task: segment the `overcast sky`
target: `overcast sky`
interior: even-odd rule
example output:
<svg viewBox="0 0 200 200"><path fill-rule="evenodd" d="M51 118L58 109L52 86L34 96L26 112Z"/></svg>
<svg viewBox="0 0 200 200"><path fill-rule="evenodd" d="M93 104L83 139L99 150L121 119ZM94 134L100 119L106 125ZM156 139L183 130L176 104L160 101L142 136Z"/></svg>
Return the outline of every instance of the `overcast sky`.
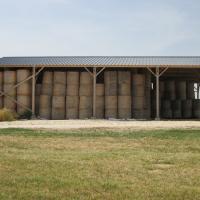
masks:
<svg viewBox="0 0 200 200"><path fill-rule="evenodd" d="M138 55L199 55L200 49L200 0L0 0L0 57L7 56L66 56L74 55L78 56L101 55L131 56Z"/></svg>

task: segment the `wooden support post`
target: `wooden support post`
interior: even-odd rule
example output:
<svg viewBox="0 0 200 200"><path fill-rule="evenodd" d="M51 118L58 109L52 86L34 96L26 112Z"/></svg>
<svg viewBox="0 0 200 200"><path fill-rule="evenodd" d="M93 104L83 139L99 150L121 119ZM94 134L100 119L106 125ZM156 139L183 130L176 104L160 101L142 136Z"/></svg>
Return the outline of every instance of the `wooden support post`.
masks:
<svg viewBox="0 0 200 200"><path fill-rule="evenodd" d="M94 67L93 70L93 118L96 118L96 80L97 74L96 67Z"/></svg>
<svg viewBox="0 0 200 200"><path fill-rule="evenodd" d="M35 92L36 78L36 68L37 67L33 66L32 71L32 76L33 74L32 79L32 116L34 119L35 115Z"/></svg>
<svg viewBox="0 0 200 200"><path fill-rule="evenodd" d="M157 66L156 71L156 116L155 120L160 120L160 97L159 82L160 73L159 75L159 69Z"/></svg>

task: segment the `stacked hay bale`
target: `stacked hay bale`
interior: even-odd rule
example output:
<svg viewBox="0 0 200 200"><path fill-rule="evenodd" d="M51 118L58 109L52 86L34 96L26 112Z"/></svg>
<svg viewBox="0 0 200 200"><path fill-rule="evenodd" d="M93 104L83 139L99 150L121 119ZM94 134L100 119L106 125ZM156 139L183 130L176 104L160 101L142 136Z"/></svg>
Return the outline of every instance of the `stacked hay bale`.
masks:
<svg viewBox="0 0 200 200"><path fill-rule="evenodd" d="M66 72L55 71L53 74L53 88L52 105L52 109L51 118L54 120L60 120L65 119L65 105L66 87L66 81L67 75L66 77Z"/></svg>
<svg viewBox="0 0 200 200"><path fill-rule="evenodd" d="M53 72L47 71L45 71L43 75L42 85L40 98L39 115L41 118L50 119L51 119L51 115L52 99L53 80Z"/></svg>
<svg viewBox="0 0 200 200"><path fill-rule="evenodd" d="M104 117L104 109L105 105L104 94L105 93L104 90L104 84L100 83L97 83L96 86L96 118L101 119L105 118Z"/></svg>
<svg viewBox="0 0 200 200"><path fill-rule="evenodd" d="M172 114L174 119L181 119L182 117L182 104L181 100L173 100L172 103Z"/></svg>
<svg viewBox="0 0 200 200"><path fill-rule="evenodd" d="M138 119L144 119L145 107L145 75L143 74L133 74L132 77L132 99L133 97L132 102L133 114L133 118Z"/></svg>
<svg viewBox="0 0 200 200"><path fill-rule="evenodd" d="M178 111L180 107L178 106L179 104L176 100L176 85L174 80L166 80L168 81L164 81L164 91L162 95L161 106L161 116L164 118L170 119L171 118L174 116L176 118L178 117L179 111Z"/></svg>
<svg viewBox="0 0 200 200"><path fill-rule="evenodd" d="M16 110L16 104L12 99L16 100L16 88L12 88L16 85L16 71L9 70L5 70L4 73L3 80L4 78L4 86L3 84L4 94L5 92L8 96L5 95L4 98L4 107L11 110L11 111L15 112Z"/></svg>
<svg viewBox="0 0 200 200"><path fill-rule="evenodd" d="M22 84L19 83L27 79L31 74L30 70L24 69L18 69L17 72L17 84L20 84L19 86L17 88L17 102L21 104L17 104L17 112L19 115L24 114L27 110L27 108L31 109L31 82L30 80L26 81Z"/></svg>
<svg viewBox="0 0 200 200"><path fill-rule="evenodd" d="M186 99L188 100L183 100L182 103L182 117L186 119L192 118L192 100L190 99Z"/></svg>
<svg viewBox="0 0 200 200"><path fill-rule="evenodd" d="M151 117L151 92L152 88L151 81L151 71L150 73L147 69L144 73L145 75L145 97L144 112L144 118L146 119L150 119Z"/></svg>
<svg viewBox="0 0 200 200"><path fill-rule="evenodd" d="M187 84L187 99L191 99L191 100L195 99L194 85L194 82L193 81L189 81L185 84Z"/></svg>
<svg viewBox="0 0 200 200"><path fill-rule="evenodd" d="M193 110L193 117L199 119L200 119L200 100L199 99L195 99L194 101L193 99L193 106L192 104Z"/></svg>
<svg viewBox="0 0 200 200"><path fill-rule="evenodd" d="M35 95L35 110L36 116L39 115L39 105L41 92L42 84L36 84L35 93L36 97Z"/></svg>
<svg viewBox="0 0 200 200"><path fill-rule="evenodd" d="M187 92L186 87L186 81L177 81L176 84L176 93L177 99L182 100L186 100L187 96L186 90Z"/></svg>
<svg viewBox="0 0 200 200"><path fill-rule="evenodd" d="M79 72L68 71L67 74L67 82L66 99L66 119L78 119L79 117Z"/></svg>
<svg viewBox="0 0 200 200"><path fill-rule="evenodd" d="M0 71L0 91L3 91L3 71ZM3 96L0 92L0 109L3 108Z"/></svg>
<svg viewBox="0 0 200 200"><path fill-rule="evenodd" d="M131 117L131 75L130 71L118 71L118 118L123 119L130 119Z"/></svg>
<svg viewBox="0 0 200 200"><path fill-rule="evenodd" d="M92 111L93 109L92 104L93 106L92 102L93 96L92 98L93 92L93 79L91 75L87 72L81 72L80 75L80 83L79 94L80 98L79 109L79 117L80 119L84 119L91 118L92 116Z"/></svg>
<svg viewBox="0 0 200 200"><path fill-rule="evenodd" d="M117 118L117 71L105 71L104 74L105 92L105 118Z"/></svg>

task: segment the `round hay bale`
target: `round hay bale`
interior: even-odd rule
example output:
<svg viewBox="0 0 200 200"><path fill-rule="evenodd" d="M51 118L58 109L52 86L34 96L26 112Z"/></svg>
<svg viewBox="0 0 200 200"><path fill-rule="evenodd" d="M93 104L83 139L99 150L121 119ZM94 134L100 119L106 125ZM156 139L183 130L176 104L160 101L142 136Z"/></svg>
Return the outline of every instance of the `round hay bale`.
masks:
<svg viewBox="0 0 200 200"><path fill-rule="evenodd" d="M41 92L42 95L47 95L51 96L52 94L53 89L53 85L51 84L47 84L43 83L42 85Z"/></svg>
<svg viewBox="0 0 200 200"><path fill-rule="evenodd" d="M65 96L53 96L52 99L52 108L61 109L62 109L65 114Z"/></svg>
<svg viewBox="0 0 200 200"><path fill-rule="evenodd" d="M104 84L96 84L96 96L104 96Z"/></svg>
<svg viewBox="0 0 200 200"><path fill-rule="evenodd" d="M178 81L176 84L176 89L177 99L184 100L186 100L186 95L187 97L186 92L186 81Z"/></svg>
<svg viewBox="0 0 200 200"><path fill-rule="evenodd" d="M133 112L133 118L136 119L140 119L141 120L145 119L144 117L145 113L144 115L145 110L143 109L141 109L137 110L139 109L134 109Z"/></svg>
<svg viewBox="0 0 200 200"><path fill-rule="evenodd" d="M118 84L120 85L121 84L125 84L130 85L131 83L131 72L129 71L118 71Z"/></svg>
<svg viewBox="0 0 200 200"><path fill-rule="evenodd" d="M104 117L104 113L105 103L104 96L97 96L96 99L96 118L101 119L105 118Z"/></svg>
<svg viewBox="0 0 200 200"><path fill-rule="evenodd" d="M118 96L118 109L126 109L131 110L131 96Z"/></svg>
<svg viewBox="0 0 200 200"><path fill-rule="evenodd" d="M132 85L135 86L141 85L145 86L145 75L143 74L133 74L132 77Z"/></svg>
<svg viewBox="0 0 200 200"><path fill-rule="evenodd" d="M35 92L36 96L40 96L42 87L42 84L36 84Z"/></svg>
<svg viewBox="0 0 200 200"><path fill-rule="evenodd" d="M43 75L43 78L42 83L45 84L50 84L48 85L53 84L53 72L47 71L45 71Z"/></svg>
<svg viewBox="0 0 200 200"><path fill-rule="evenodd" d="M46 108L40 108L39 110L39 114L40 118L45 119L51 119L51 109L49 108L50 109Z"/></svg>
<svg viewBox="0 0 200 200"><path fill-rule="evenodd" d="M64 110L60 108L56 108L52 107L52 115L51 119L54 120L64 120L65 118L65 110Z"/></svg>
<svg viewBox="0 0 200 200"><path fill-rule="evenodd" d="M31 96L27 95L20 95L18 96L17 97L17 102L18 102L23 105L22 107L21 105L17 104L17 112L18 114L22 114L28 110L25 108L23 106L27 107L27 108L31 108Z"/></svg>
<svg viewBox="0 0 200 200"><path fill-rule="evenodd" d="M105 91L105 95L108 96L116 96L117 94L117 71L105 71L104 73L104 77Z"/></svg>
<svg viewBox="0 0 200 200"><path fill-rule="evenodd" d="M182 114L183 118L188 119L192 118L192 100L183 100L182 103Z"/></svg>
<svg viewBox="0 0 200 200"><path fill-rule="evenodd" d="M55 83L53 86L53 96L65 96L66 94L66 85L58 83Z"/></svg>
<svg viewBox="0 0 200 200"><path fill-rule="evenodd" d="M93 79L90 73L86 72L81 72L80 75L80 85L92 85L93 83Z"/></svg>
<svg viewBox="0 0 200 200"><path fill-rule="evenodd" d="M121 119L131 119L131 109L122 108L118 108L118 118Z"/></svg>
<svg viewBox="0 0 200 200"><path fill-rule="evenodd" d="M79 85L79 72L68 71L67 74L67 86L70 85Z"/></svg>
<svg viewBox="0 0 200 200"><path fill-rule="evenodd" d="M78 109L74 108L68 108L67 112L66 113L66 119L78 119L79 118L79 114Z"/></svg>
<svg viewBox="0 0 200 200"><path fill-rule="evenodd" d="M44 109L45 108L51 110L51 104L52 106L51 101L51 96L47 95L40 95L40 109Z"/></svg>
<svg viewBox="0 0 200 200"><path fill-rule="evenodd" d="M139 86L134 86L132 90L132 93L133 97L143 97L144 99L145 93L145 89L144 85L137 85Z"/></svg>
<svg viewBox="0 0 200 200"><path fill-rule="evenodd" d="M171 101L169 100L164 100L161 102L162 108L162 110L168 110L169 109L170 111L171 107Z"/></svg>
<svg viewBox="0 0 200 200"><path fill-rule="evenodd" d="M10 84L6 83L2 86L4 86L4 93L5 93L10 96L16 97L16 88L13 89L14 85L15 84Z"/></svg>
<svg viewBox="0 0 200 200"><path fill-rule="evenodd" d="M80 96L79 109L88 110L92 110L92 97L90 96Z"/></svg>
<svg viewBox="0 0 200 200"><path fill-rule="evenodd" d="M175 100L176 98L176 91L175 87L176 89L175 85L175 81L165 81L165 85L164 88L165 86L164 93L164 98L170 100Z"/></svg>
<svg viewBox="0 0 200 200"><path fill-rule="evenodd" d="M17 72L17 83L21 82L22 81L23 81L29 77L30 77L31 73L30 74L30 70L26 69L18 69Z"/></svg>
<svg viewBox="0 0 200 200"><path fill-rule="evenodd" d="M15 86L16 82L16 71L6 70L5 70L3 74L4 76L3 75L4 79L3 77L4 81L4 84L14 84Z"/></svg>
<svg viewBox="0 0 200 200"><path fill-rule="evenodd" d="M16 103L14 102L9 98L5 96L3 100L4 102L4 108L6 108L10 110L15 112L16 110Z"/></svg>
<svg viewBox="0 0 200 200"><path fill-rule="evenodd" d="M66 96L66 119L78 119L79 117L79 96Z"/></svg>
<svg viewBox="0 0 200 200"><path fill-rule="evenodd" d="M79 94L81 96L92 96L93 93L93 89L92 84L82 84L80 85Z"/></svg>
<svg viewBox="0 0 200 200"><path fill-rule="evenodd" d="M79 109L79 119L88 119L92 117L92 110L90 109Z"/></svg>
<svg viewBox="0 0 200 200"><path fill-rule="evenodd" d="M53 81L54 85L57 84L62 84L66 86L67 80L66 82L67 77L66 72L56 71L55 70L53 77L54 75Z"/></svg>
<svg viewBox="0 0 200 200"><path fill-rule="evenodd" d="M145 97L144 96L140 97L141 96L137 97L133 97L132 104L134 111L135 109L138 110L144 109L145 105Z"/></svg>
<svg viewBox="0 0 200 200"><path fill-rule="evenodd" d="M194 82L187 82L187 99L193 99L191 100L195 99L194 85Z"/></svg>
<svg viewBox="0 0 200 200"><path fill-rule="evenodd" d="M181 110L182 104L181 106L182 101L180 100L175 100L171 102L172 110Z"/></svg>
<svg viewBox="0 0 200 200"><path fill-rule="evenodd" d="M79 106L79 96L66 96L66 108L67 110L73 108L78 110Z"/></svg>
<svg viewBox="0 0 200 200"><path fill-rule="evenodd" d="M70 84L67 85L66 94L68 96L78 96L79 94L79 85L68 85Z"/></svg>
<svg viewBox="0 0 200 200"><path fill-rule="evenodd" d="M120 83L122 84L118 84L118 95L123 96L127 96L131 95L131 85L126 83Z"/></svg>
<svg viewBox="0 0 200 200"><path fill-rule="evenodd" d="M31 86L30 82L25 83L27 82L24 83L21 85L17 87L17 95L26 95L24 96L28 95L26 96L31 95L31 90L32 92L31 87Z"/></svg>
<svg viewBox="0 0 200 200"><path fill-rule="evenodd" d="M105 96L105 109L116 109L117 111L117 96Z"/></svg>
<svg viewBox="0 0 200 200"><path fill-rule="evenodd" d="M105 109L105 118L108 119L113 119L111 118L116 119L117 119L117 109L111 109L113 108L109 109Z"/></svg>
<svg viewBox="0 0 200 200"><path fill-rule="evenodd" d="M200 116L200 100L198 99L194 100L193 101L193 114L194 118L198 118L199 120Z"/></svg>

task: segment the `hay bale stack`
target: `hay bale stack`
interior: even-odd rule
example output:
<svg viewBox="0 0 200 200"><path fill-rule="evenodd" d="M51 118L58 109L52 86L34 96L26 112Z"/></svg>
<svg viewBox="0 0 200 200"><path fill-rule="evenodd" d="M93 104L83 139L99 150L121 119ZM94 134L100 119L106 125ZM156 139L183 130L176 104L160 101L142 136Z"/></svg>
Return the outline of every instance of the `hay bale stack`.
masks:
<svg viewBox="0 0 200 200"><path fill-rule="evenodd" d="M175 100L176 98L176 90L175 81L171 80L167 81L165 81L164 88L164 98L167 100Z"/></svg>
<svg viewBox="0 0 200 200"><path fill-rule="evenodd" d="M183 100L182 103L182 117L186 119L188 119L192 118L192 100L188 99L189 100Z"/></svg>
<svg viewBox="0 0 200 200"><path fill-rule="evenodd" d="M39 104L40 100L41 90L42 84L36 84L35 93L36 94L35 99L35 111L36 115L39 115Z"/></svg>
<svg viewBox="0 0 200 200"><path fill-rule="evenodd" d="M53 74L53 89L52 106L52 114L51 118L54 120L61 120L65 119L65 102L66 90L66 86L67 80L66 82L67 77L66 72L59 71L55 71Z"/></svg>
<svg viewBox="0 0 200 200"><path fill-rule="evenodd" d="M177 99L182 100L186 100L186 95L187 97L186 92L186 81L177 81L176 84L176 93Z"/></svg>
<svg viewBox="0 0 200 200"><path fill-rule="evenodd" d="M0 91L3 91L3 71L0 71ZM0 94L0 109L3 108L3 94L2 97L0 92Z"/></svg>
<svg viewBox="0 0 200 200"><path fill-rule="evenodd" d="M18 104L17 105L17 112L18 114L22 114L28 110L25 107L29 108L30 110L31 106L31 80L27 80L29 81L26 81L17 87L17 102L18 102L23 105L22 106ZM31 74L30 70L24 69L21 69L17 70L17 84L21 84L19 83L27 79Z"/></svg>
<svg viewBox="0 0 200 200"><path fill-rule="evenodd" d="M65 119L65 96L53 96L52 99L52 119L55 120L60 120Z"/></svg>
<svg viewBox="0 0 200 200"><path fill-rule="evenodd" d="M167 119L171 119L172 117L172 110L171 101L169 100L163 100L162 103L161 112L162 110L161 115L162 117Z"/></svg>
<svg viewBox="0 0 200 200"><path fill-rule="evenodd" d="M176 100L172 101L172 114L174 119L181 119L182 117L182 104L181 100Z"/></svg>
<svg viewBox="0 0 200 200"><path fill-rule="evenodd" d="M79 72L68 71L67 74L67 82L66 99L66 119L78 119L79 117Z"/></svg>
<svg viewBox="0 0 200 200"><path fill-rule="evenodd" d="M132 102L133 114L133 118L138 119L142 119L144 118L145 104L145 75L143 74L133 74L132 77Z"/></svg>
<svg viewBox="0 0 200 200"><path fill-rule="evenodd" d="M104 96L105 98L104 93L104 84L102 84L98 83L97 85L96 83L96 118L101 119L105 118L104 117L104 112L105 102L104 98L105 100Z"/></svg>
<svg viewBox="0 0 200 200"><path fill-rule="evenodd" d="M119 117L117 115L118 110L117 109L117 75L117 71L105 71L104 75L105 91L105 118L115 118Z"/></svg>
<svg viewBox="0 0 200 200"><path fill-rule="evenodd" d="M47 71L45 71L43 75L42 85L41 92L42 95L47 95L51 96L52 95L53 85L53 72Z"/></svg>
<svg viewBox="0 0 200 200"><path fill-rule="evenodd" d="M53 72L47 71L45 71L43 75L42 85L41 87L41 91L39 107L39 116L42 118L47 119L51 119L52 100L53 84Z"/></svg>
<svg viewBox="0 0 200 200"><path fill-rule="evenodd" d="M130 71L118 71L118 118L123 119L130 119L131 117L131 75Z"/></svg>
<svg viewBox="0 0 200 200"><path fill-rule="evenodd" d="M15 101L16 99L16 88L13 89L13 88L16 84L16 71L6 70L5 72L4 70L3 77L4 81L3 90L4 88L4 93L5 93L10 97L4 96L4 107L8 109L10 109L10 110L15 112L16 110L16 103L11 100L10 98L14 99Z"/></svg>
<svg viewBox="0 0 200 200"><path fill-rule="evenodd" d="M92 106L92 102L93 96L92 98L93 90L93 80L91 75L87 72L81 72L80 75L80 83L79 94L80 98L79 107L79 118L82 119L87 119L92 117L92 110L93 110Z"/></svg>
<svg viewBox="0 0 200 200"><path fill-rule="evenodd" d="M45 95L41 94L40 97L39 106L40 104L39 111L39 116L44 119L50 119L51 117L51 104L52 106L51 102L52 96L48 95Z"/></svg>
<svg viewBox="0 0 200 200"><path fill-rule="evenodd" d="M200 100L199 99L195 99L194 101L193 99L193 106L192 104L193 110L193 117L199 119L200 119Z"/></svg>
<svg viewBox="0 0 200 200"><path fill-rule="evenodd" d="M194 82L190 81L188 82L187 83L187 99L193 99L191 100L195 99L194 85Z"/></svg>

